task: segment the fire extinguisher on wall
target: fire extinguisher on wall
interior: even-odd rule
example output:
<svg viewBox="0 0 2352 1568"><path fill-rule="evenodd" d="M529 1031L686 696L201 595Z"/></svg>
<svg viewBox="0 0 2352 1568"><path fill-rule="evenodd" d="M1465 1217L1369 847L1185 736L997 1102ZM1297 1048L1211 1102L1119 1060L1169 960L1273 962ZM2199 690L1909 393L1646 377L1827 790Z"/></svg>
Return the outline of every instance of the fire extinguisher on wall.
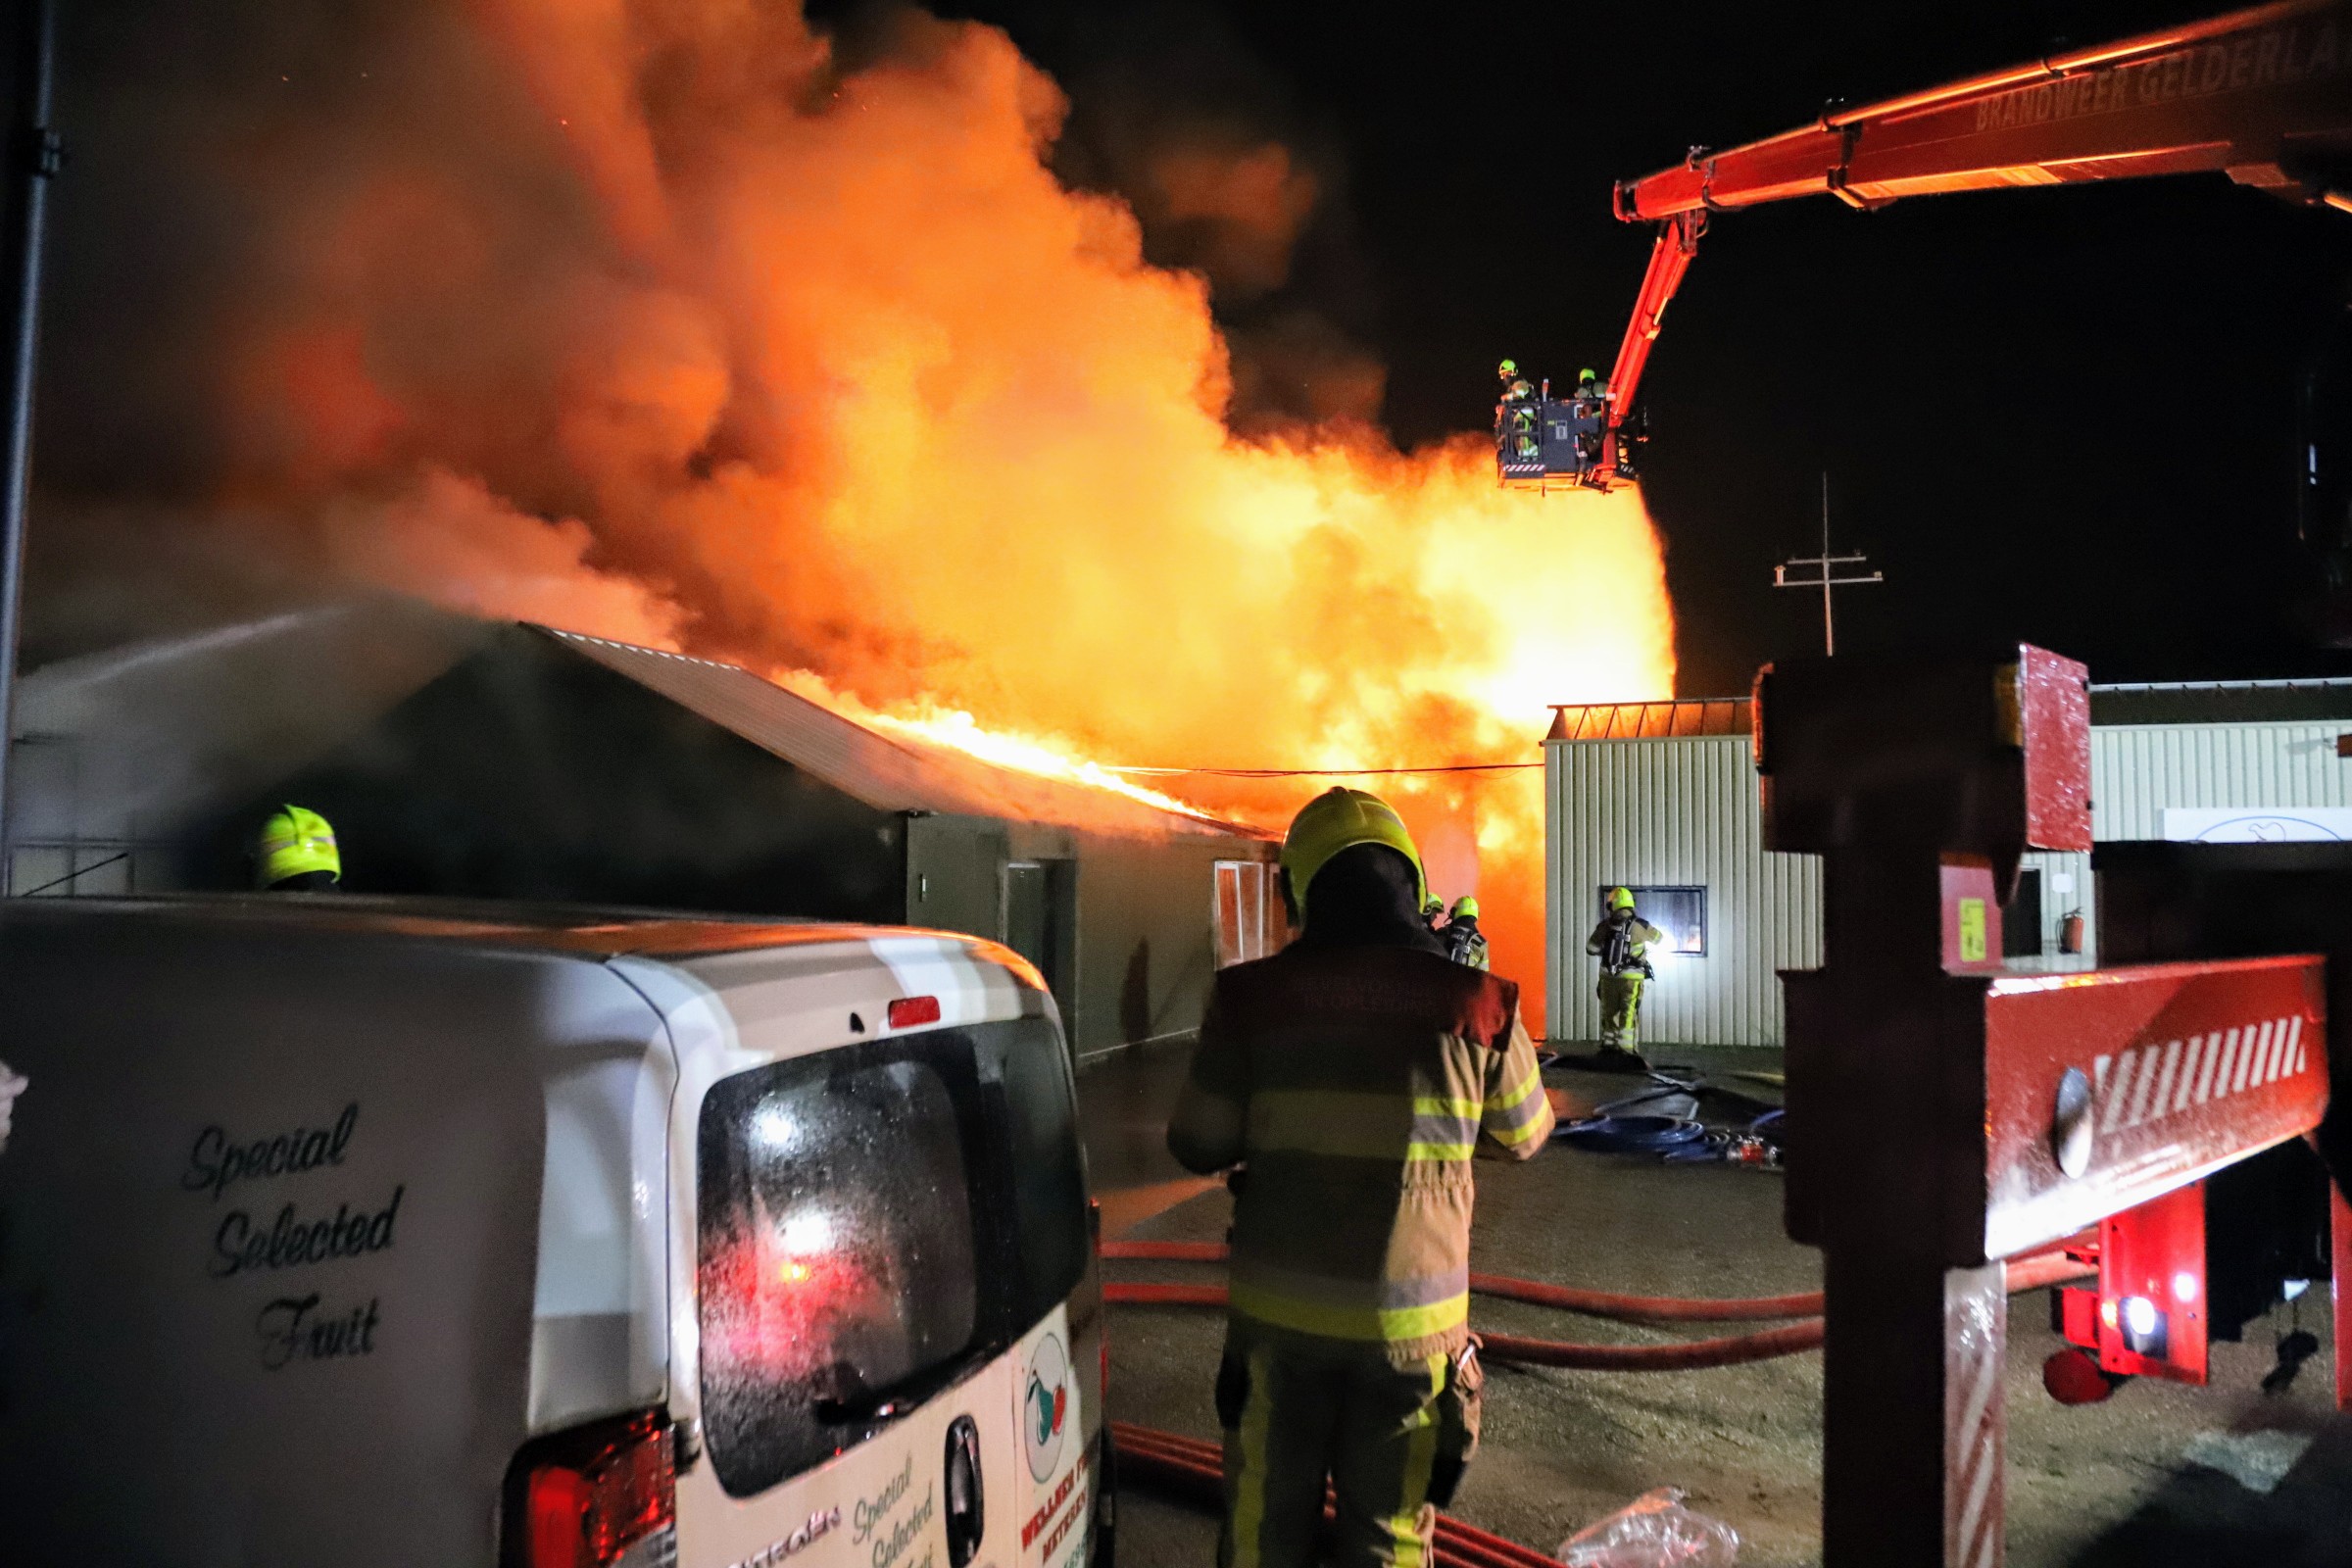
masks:
<svg viewBox="0 0 2352 1568"><path fill-rule="evenodd" d="M2068 912L2062 919L2059 928L2059 949L2062 954L2077 955L2082 953L2085 929L2084 918L2081 909Z"/></svg>

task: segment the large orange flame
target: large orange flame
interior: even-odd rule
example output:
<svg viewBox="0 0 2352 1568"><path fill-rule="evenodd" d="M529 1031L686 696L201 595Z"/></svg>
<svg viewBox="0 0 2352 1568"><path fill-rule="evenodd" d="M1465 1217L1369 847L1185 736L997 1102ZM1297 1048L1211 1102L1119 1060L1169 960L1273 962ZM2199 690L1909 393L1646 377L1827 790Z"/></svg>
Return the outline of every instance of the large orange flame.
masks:
<svg viewBox="0 0 2352 1568"><path fill-rule="evenodd" d="M1658 542L1636 493L1542 497L1497 489L1483 435L1404 455L1359 424L1242 441L1224 424L1232 372L1202 278L1147 265L1136 219L1120 202L1064 188L1046 166L1063 102L997 30L914 18L877 61L846 69L794 8L696 0L477 0L460 21L474 52L441 119L476 116L481 145L417 140L318 179L251 322L235 389L272 440L253 448L280 489L298 474L333 552L367 576L462 602L815 675L860 705L1006 760L982 732L1015 735L1053 758L1193 767L1365 768L1537 758L1546 703L1663 697L1673 685L1672 627ZM1522 772L1350 780L1392 790L1426 841L1440 892L1480 894L1503 968L1541 986L1540 775ZM1148 785L1273 825L1325 779L1243 780L1194 774ZM1272 160L1237 163L1231 205L1249 209ZM1219 212L1213 168L1185 168L1187 201ZM1276 180L1286 235L1313 187ZM1484 397L1483 366L1464 366L1465 400Z"/></svg>

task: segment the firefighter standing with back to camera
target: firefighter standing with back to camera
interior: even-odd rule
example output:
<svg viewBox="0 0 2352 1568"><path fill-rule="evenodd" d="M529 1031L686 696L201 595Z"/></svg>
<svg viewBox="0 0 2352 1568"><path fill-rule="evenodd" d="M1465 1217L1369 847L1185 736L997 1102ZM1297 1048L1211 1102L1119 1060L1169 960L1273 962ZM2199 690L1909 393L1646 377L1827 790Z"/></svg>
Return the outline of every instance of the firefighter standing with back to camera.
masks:
<svg viewBox="0 0 2352 1568"><path fill-rule="evenodd" d="M1601 1011L1601 1053L1639 1059L1638 1025L1643 983L1655 973L1645 955L1649 944L1666 942L1666 932L1640 917L1633 893L1626 887L1616 887L1609 892L1607 914L1594 928L1588 942L1588 952L1600 957L1600 972L1596 993Z"/></svg>
<svg viewBox="0 0 2352 1568"><path fill-rule="evenodd" d="M1395 809L1366 792L1335 788L1303 808L1292 824L1281 855L1283 892L1302 934L1281 953L1217 974L1190 1076L1169 1126L1169 1149L1185 1166L1202 1174L1235 1168L1228 1338L1214 1395L1224 1436L1225 1512L1219 1568L1302 1568L1315 1559L1327 1477L1337 1497L1333 1564L1428 1568L1435 1519L1475 1448L1481 1377L1467 1324L1473 1154L1525 1159L1542 1150L1554 1121L1512 983L1453 961L1420 916L1427 883L1415 844Z"/></svg>

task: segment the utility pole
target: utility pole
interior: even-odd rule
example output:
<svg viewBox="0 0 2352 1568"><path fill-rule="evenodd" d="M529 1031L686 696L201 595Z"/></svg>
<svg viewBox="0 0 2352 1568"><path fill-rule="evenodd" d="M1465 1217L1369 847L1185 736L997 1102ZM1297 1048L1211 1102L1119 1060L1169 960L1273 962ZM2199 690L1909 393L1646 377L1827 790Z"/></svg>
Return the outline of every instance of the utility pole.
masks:
<svg viewBox="0 0 2352 1568"><path fill-rule="evenodd" d="M6 141L5 224L0 229L0 265L6 268L5 448L0 453L0 894L6 893L9 764L13 748L13 702L20 630L23 563L32 443L32 419L43 244L48 185L62 163L62 145L51 127L54 20L52 0L18 0L12 64L13 110Z"/></svg>
<svg viewBox="0 0 2352 1568"><path fill-rule="evenodd" d="M1873 570L1867 575L1837 575L1838 566L1858 567L1868 564L1865 554L1832 555L1830 539L1829 479L1826 469L1822 474L1821 554L1813 558L1794 558L1774 567L1775 588L1819 588L1822 596L1826 656L1835 657L1833 589L1841 586L1883 583L1883 572ZM1817 574L1792 578L1788 574L1791 567L1815 567Z"/></svg>

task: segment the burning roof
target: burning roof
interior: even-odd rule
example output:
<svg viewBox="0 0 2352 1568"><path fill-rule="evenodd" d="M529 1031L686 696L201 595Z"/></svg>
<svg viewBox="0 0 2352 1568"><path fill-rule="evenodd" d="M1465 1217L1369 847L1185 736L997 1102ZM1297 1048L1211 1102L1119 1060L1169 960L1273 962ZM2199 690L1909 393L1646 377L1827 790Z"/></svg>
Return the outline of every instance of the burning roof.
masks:
<svg viewBox="0 0 2352 1568"><path fill-rule="evenodd" d="M533 628L765 750L867 805L883 809L993 816L1136 834L1181 833L1266 838L1259 830L1220 819L1144 791L1027 771L923 739L894 724L895 734L884 733L738 666L546 627Z"/></svg>

